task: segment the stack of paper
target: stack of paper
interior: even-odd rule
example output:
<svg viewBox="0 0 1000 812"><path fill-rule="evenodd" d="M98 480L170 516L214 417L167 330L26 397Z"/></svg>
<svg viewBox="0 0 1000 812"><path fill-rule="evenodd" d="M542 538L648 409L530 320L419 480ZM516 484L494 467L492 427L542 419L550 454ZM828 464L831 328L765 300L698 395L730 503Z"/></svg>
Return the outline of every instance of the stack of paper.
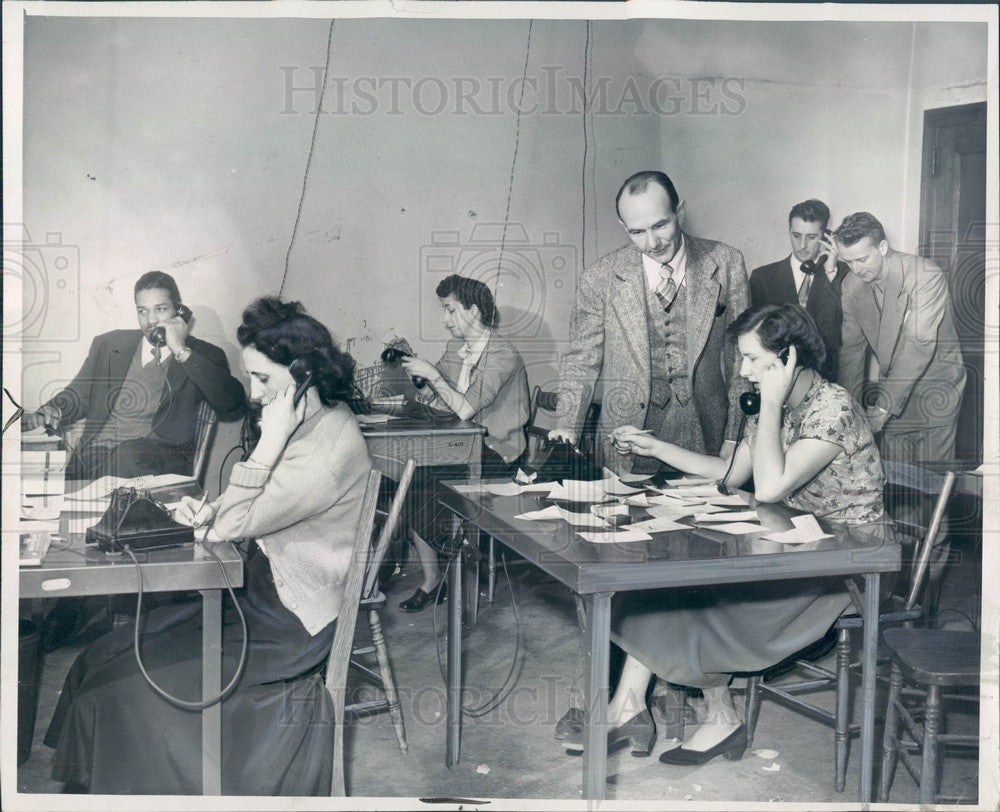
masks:
<svg viewBox="0 0 1000 812"><path fill-rule="evenodd" d="M164 474L160 475L148 475L132 478L126 478L110 476L102 477L71 493L66 493L66 500L91 500L107 498L111 492L120 487L134 488L140 490L145 490L195 482L191 476L178 474Z"/></svg>

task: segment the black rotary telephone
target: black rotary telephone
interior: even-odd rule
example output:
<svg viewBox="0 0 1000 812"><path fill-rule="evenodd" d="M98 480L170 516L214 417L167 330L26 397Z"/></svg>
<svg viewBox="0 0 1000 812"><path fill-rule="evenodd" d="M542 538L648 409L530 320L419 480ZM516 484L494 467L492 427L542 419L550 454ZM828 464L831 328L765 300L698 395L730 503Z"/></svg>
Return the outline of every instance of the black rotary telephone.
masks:
<svg viewBox="0 0 1000 812"><path fill-rule="evenodd" d="M399 364L404 358L413 357L414 353L406 339L398 339L386 347L382 352L380 356L382 362L390 366ZM418 376L412 376L411 380L414 386L418 389L425 387L428 382L425 378Z"/></svg>
<svg viewBox="0 0 1000 812"><path fill-rule="evenodd" d="M803 262L800 267L803 274L810 275L824 269L828 254L822 254L813 259ZM833 232L829 229L824 229L823 236L831 236Z"/></svg>
<svg viewBox="0 0 1000 812"><path fill-rule="evenodd" d="M96 543L98 549L108 553L122 553L127 545L132 551L161 549L193 543L194 539L193 529L174 520L163 505L153 499L147 491L121 487L111 493L109 506L97 524L87 530L85 536L87 544Z"/></svg>
<svg viewBox="0 0 1000 812"><path fill-rule="evenodd" d="M162 347L166 345L165 331L164 327L159 326L152 329L149 334L149 341L155 347ZM184 304L178 303L176 310L176 314L182 318L185 323L189 322L192 316L192 311Z"/></svg>

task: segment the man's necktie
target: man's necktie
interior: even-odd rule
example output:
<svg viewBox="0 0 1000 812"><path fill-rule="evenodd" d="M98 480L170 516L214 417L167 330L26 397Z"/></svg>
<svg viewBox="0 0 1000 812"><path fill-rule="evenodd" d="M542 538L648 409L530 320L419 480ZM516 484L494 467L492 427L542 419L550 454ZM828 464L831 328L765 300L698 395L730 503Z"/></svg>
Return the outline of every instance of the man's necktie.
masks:
<svg viewBox="0 0 1000 812"><path fill-rule="evenodd" d="M161 347L154 345L153 350L153 355L155 363L158 365L161 363Z"/></svg>
<svg viewBox="0 0 1000 812"><path fill-rule="evenodd" d="M802 282L799 287L798 292L798 303L804 308L806 308L812 283L812 275L808 274L804 274Z"/></svg>
<svg viewBox="0 0 1000 812"><path fill-rule="evenodd" d="M659 282L655 290L655 292L664 310L668 309L672 303L677 293L677 286L673 278L673 268L667 263L662 266Z"/></svg>

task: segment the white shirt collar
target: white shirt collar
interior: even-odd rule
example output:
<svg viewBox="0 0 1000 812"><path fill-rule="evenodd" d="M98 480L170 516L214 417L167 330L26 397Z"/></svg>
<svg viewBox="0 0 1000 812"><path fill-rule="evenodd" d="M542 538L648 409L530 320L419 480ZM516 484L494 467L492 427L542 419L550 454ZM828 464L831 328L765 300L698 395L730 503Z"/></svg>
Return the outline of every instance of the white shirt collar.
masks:
<svg viewBox="0 0 1000 812"><path fill-rule="evenodd" d="M686 241L682 236L680 246L669 264L673 269L672 278L679 289L683 283L686 275ZM649 290L655 290L659 284L660 276L663 266L654 259L643 253L641 257L647 283Z"/></svg>
<svg viewBox="0 0 1000 812"><path fill-rule="evenodd" d="M144 366L155 359L154 347L144 335L141 344L141 365ZM160 348L160 364L164 363L172 355L172 351L166 344Z"/></svg>
<svg viewBox="0 0 1000 812"><path fill-rule="evenodd" d="M463 362L456 388L462 395L467 391L471 383L471 372L483 354L491 336L491 331L487 330L471 345L465 343L459 348L458 353Z"/></svg>

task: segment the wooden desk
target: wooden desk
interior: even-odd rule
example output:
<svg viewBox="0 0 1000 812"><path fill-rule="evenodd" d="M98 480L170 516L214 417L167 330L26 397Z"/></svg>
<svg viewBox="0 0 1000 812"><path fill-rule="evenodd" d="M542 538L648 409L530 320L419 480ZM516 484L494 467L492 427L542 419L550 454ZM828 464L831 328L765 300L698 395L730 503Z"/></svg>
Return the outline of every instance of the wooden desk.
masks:
<svg viewBox="0 0 1000 812"><path fill-rule="evenodd" d="M175 548L135 554L142 567L144 592L200 590L203 602L202 679L202 697L216 696L222 687L222 591L226 586L226 577L234 588L243 584L243 559L230 543L220 543L214 548L225 568L225 576L217 561L198 544ZM64 513L60 520L65 542L57 538L53 540L42 566L19 569L19 598L49 598L136 593L138 589L137 573L131 558L125 554L110 556L85 543L83 534L68 534L69 515ZM202 727L203 795L221 795L221 702L202 710ZM95 524L101 514L92 514Z"/></svg>
<svg viewBox="0 0 1000 812"><path fill-rule="evenodd" d="M828 528L836 537L796 546L695 528L654 535L652 541L626 544L591 544L580 537L571 526L561 520L531 521L514 519L515 515L540 508L550 503L535 493L503 498L486 493L462 494L453 489L457 482L444 482L445 489L439 501L455 514L455 523L473 524L573 590L583 599L588 618L587 708L592 709L586 728L582 786L584 799L603 799L605 794L607 742L606 734L607 688L609 675L611 596L618 591L686 587L756 581L862 575L865 582L863 654L863 718L861 728L861 802L870 802L874 748L875 668L880 573L898 570L902 561L899 545L873 537L862 529ZM446 767L452 768L458 763L460 750L462 681L461 564L460 556L449 571ZM759 505L761 523L775 530L790 529L793 512L775 505Z"/></svg>
<svg viewBox="0 0 1000 812"><path fill-rule="evenodd" d="M361 429L371 454L384 456L404 462L412 457L418 467L453 465L465 465L468 469L470 481L478 481L481 476L482 447L486 429L480 425L455 418L438 419L424 418L396 418L382 424L361 425ZM466 587L465 620L473 625L477 620L479 592L478 583L479 575L477 566L466 570ZM469 544L462 548L464 552L479 550L479 530L472 525L465 536ZM495 573L491 570L490 594Z"/></svg>
<svg viewBox="0 0 1000 812"><path fill-rule="evenodd" d="M418 467L452 465L464 465L468 467L470 479L477 480L481 477L482 439L486 432L482 426L458 419L396 418L382 424L369 424L360 426L370 453L389 457L403 461L412 457Z"/></svg>

